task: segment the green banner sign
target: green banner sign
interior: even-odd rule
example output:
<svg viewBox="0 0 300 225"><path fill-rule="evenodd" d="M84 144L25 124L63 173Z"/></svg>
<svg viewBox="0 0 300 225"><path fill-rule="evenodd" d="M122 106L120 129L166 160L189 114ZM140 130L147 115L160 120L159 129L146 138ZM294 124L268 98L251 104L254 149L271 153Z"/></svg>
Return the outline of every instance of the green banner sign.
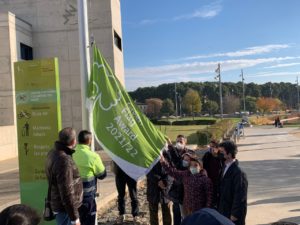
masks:
<svg viewBox="0 0 300 225"><path fill-rule="evenodd" d="M35 208L41 213L44 207L44 199L47 194L47 190L48 186L45 173L45 161L48 151L53 147L53 143L57 140L58 132L61 128L60 90L59 85L58 60L55 57L54 59L38 60L17 62L14 64L15 78L16 104L18 144L20 183L20 187L21 203L29 205ZM43 222L42 224L51 224Z"/></svg>
<svg viewBox="0 0 300 225"><path fill-rule="evenodd" d="M140 110L135 104L118 80L105 60L100 53L98 49L94 46L94 53L91 77L89 84L89 96L92 101L92 106L91 108L93 116L93 128L96 139L110 156L128 175L137 180L148 172L157 162L159 158L160 152L165 146L166 140L164 136L149 120Z"/></svg>

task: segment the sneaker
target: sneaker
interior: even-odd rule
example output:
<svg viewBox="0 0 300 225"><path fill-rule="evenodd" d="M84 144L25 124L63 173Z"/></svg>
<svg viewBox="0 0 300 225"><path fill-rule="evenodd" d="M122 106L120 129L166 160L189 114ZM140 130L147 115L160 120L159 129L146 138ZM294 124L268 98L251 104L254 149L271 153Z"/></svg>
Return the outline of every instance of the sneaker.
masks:
<svg viewBox="0 0 300 225"><path fill-rule="evenodd" d="M123 223L125 219L125 215L121 215L116 219L116 223L114 224L122 224Z"/></svg>

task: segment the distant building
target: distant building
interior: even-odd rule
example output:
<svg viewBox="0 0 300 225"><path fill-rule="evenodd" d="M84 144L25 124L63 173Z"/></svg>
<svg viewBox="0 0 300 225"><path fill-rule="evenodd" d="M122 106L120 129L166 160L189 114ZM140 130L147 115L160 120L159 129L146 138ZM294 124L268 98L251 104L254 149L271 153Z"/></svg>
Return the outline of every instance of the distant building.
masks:
<svg viewBox="0 0 300 225"><path fill-rule="evenodd" d="M13 63L22 60L40 59L45 58L58 57L59 63L61 93L62 119L63 127L71 126L78 130L81 130L81 103L79 49L79 41L77 15L77 0L0 0L0 74L1 78L0 87L0 160L15 157L17 156L15 109L14 96L14 78ZM124 85L124 70L122 36L120 4L120 0L90 0L88 5L90 35L93 36L95 41L122 84Z"/></svg>
<svg viewBox="0 0 300 225"><path fill-rule="evenodd" d="M136 104L139 108L144 114L147 114L148 105L145 103L134 102L136 103Z"/></svg>

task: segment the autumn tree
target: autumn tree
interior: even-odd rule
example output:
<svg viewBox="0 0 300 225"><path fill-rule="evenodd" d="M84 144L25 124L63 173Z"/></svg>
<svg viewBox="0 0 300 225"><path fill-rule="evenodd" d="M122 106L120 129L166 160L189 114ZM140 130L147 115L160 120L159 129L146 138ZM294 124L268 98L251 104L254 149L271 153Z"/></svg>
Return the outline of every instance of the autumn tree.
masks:
<svg viewBox="0 0 300 225"><path fill-rule="evenodd" d="M187 113L191 113L200 112L201 110L201 105L202 107L200 96L198 92L192 89L188 89L188 90L183 99L183 107Z"/></svg>
<svg viewBox="0 0 300 225"><path fill-rule="evenodd" d="M233 113L239 111L240 111L240 99L237 97L233 95L229 95L223 98L223 107L224 113L228 114Z"/></svg>
<svg viewBox="0 0 300 225"><path fill-rule="evenodd" d="M163 101L161 99L157 98L149 98L151 99L146 99L146 101L145 101L147 105L147 115L151 117L158 117L160 114L160 109L161 111Z"/></svg>
<svg viewBox="0 0 300 225"><path fill-rule="evenodd" d="M171 99L168 98L164 100L162 104L162 106L160 112L162 114L172 115L175 111L174 109L174 105Z"/></svg>
<svg viewBox="0 0 300 225"><path fill-rule="evenodd" d="M258 109L263 115L267 112L270 112L274 110L279 111L283 106L282 102L278 99L272 98L268 98L262 97L257 99L256 105Z"/></svg>

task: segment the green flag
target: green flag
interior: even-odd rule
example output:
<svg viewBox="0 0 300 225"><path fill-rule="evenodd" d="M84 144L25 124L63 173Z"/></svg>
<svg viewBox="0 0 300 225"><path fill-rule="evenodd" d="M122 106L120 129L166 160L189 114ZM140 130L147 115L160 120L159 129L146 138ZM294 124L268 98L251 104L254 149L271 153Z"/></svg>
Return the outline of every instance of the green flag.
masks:
<svg viewBox="0 0 300 225"><path fill-rule="evenodd" d="M166 146L166 140L164 136L149 120L139 109L122 86L117 78L113 73L110 67L103 57L95 45L93 51L93 59L92 70L88 90L88 97L92 100L93 130L96 139L113 160L131 177L136 180L148 173L153 166L158 162L161 150Z"/></svg>

